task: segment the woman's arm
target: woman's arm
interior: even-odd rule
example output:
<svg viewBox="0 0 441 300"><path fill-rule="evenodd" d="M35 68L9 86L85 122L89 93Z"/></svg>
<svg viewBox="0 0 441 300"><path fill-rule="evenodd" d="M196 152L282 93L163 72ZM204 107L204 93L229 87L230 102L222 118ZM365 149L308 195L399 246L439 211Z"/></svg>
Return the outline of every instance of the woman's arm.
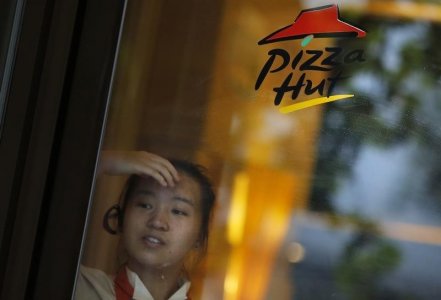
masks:
<svg viewBox="0 0 441 300"><path fill-rule="evenodd" d="M125 175L136 174L142 176L150 176L157 180L162 186L174 186L175 182L179 181L179 177L178 173L172 164L167 160L155 154L143 151L102 151L98 169L98 175L106 174L109 175Z"/></svg>

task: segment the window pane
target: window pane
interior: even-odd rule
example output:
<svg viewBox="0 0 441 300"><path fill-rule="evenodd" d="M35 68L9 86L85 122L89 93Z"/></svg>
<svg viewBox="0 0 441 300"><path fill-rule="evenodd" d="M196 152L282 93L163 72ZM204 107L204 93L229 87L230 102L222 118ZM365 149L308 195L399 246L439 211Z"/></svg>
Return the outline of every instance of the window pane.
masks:
<svg viewBox="0 0 441 300"><path fill-rule="evenodd" d="M339 7L320 1L193 0L185 1L129 1L103 149L103 159L135 157L129 151L145 151L164 157L190 160L206 167L215 187L217 201L211 226L208 251L201 261L184 276L192 282L191 299L435 299L441 292L437 279L441 274L441 210L440 195L441 107L438 97L441 91L441 57L438 50L441 31L441 5L436 1L339 1ZM186 228L174 215L160 214L167 200L148 183L137 182L126 194L122 194L127 176L108 176L118 172L102 166L91 211L82 264L114 275L127 265L150 290L157 293L158 281L145 279L155 273L166 283L171 278L164 275L180 263L155 265L149 254L171 252L172 233ZM144 210L137 219L140 223L135 245L140 245L143 254L136 254L130 243L132 217L130 205L134 198ZM108 235L103 228L103 217L107 213L106 223L118 234ZM118 202L123 210L118 227L117 209L108 209ZM77 285L88 276L95 271L83 270ZM109 281L108 291L112 292L114 283ZM167 291L176 291L179 281Z"/></svg>

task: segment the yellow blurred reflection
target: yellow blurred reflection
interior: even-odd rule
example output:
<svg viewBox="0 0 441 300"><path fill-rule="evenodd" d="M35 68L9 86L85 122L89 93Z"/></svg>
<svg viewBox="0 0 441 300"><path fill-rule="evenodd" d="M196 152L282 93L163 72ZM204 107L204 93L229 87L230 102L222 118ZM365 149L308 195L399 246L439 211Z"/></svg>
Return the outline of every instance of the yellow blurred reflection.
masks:
<svg viewBox="0 0 441 300"><path fill-rule="evenodd" d="M280 78L271 77L258 93L252 90L257 72L266 59L268 49L257 47L257 41L276 29L272 21L291 20L298 7L295 3L283 1L271 4L271 11L266 9L269 4L262 1L256 3L227 1L218 44L214 78L205 124L203 141L207 148L216 150L222 156L225 171L220 185L224 192L219 199L222 204L218 211L206 268L207 272L200 283L203 287L200 298L205 299L252 300L264 299L268 293L278 254L283 244L294 210L305 207L314 163L316 140L322 113L322 107L316 107L291 115L281 115L273 104L273 86ZM288 299L292 292L279 290L278 299ZM321 44L316 40L316 46ZM289 264L285 257L285 264Z"/></svg>
<svg viewBox="0 0 441 300"><path fill-rule="evenodd" d="M234 182L234 188L230 207L230 211L228 219L228 231L227 229L229 243L233 245L237 245L241 243L243 239L245 220L246 220L247 202L248 193L249 185L249 178L246 173L243 172L236 175Z"/></svg>
<svg viewBox="0 0 441 300"><path fill-rule="evenodd" d="M290 222L295 193L296 180L294 175L290 172L255 166L248 166L246 170L238 174L235 181L240 183L234 185L233 195L243 193L243 188L248 186L248 199L240 199L250 207L246 210L239 207L239 211L233 211L237 206L233 203L237 200L234 196L228 220L228 229L241 221L244 229L242 239L238 240L229 240L232 245L229 257L229 261L224 284L225 292L224 299L232 300L239 299L262 299L266 293L267 284L271 275L274 260L286 233Z"/></svg>

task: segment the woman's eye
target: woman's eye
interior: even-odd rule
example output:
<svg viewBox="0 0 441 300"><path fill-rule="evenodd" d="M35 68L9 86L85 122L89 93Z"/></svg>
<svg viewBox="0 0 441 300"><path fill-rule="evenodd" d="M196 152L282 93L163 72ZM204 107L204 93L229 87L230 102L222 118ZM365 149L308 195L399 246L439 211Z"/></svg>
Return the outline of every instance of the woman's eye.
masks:
<svg viewBox="0 0 441 300"><path fill-rule="evenodd" d="M148 203L144 203L140 202L142 203L138 203L138 207L144 208L147 209L151 209L152 207L152 205Z"/></svg>
<svg viewBox="0 0 441 300"><path fill-rule="evenodd" d="M182 210L176 209L174 209L172 210L173 214L177 215L186 216L188 215L188 213Z"/></svg>

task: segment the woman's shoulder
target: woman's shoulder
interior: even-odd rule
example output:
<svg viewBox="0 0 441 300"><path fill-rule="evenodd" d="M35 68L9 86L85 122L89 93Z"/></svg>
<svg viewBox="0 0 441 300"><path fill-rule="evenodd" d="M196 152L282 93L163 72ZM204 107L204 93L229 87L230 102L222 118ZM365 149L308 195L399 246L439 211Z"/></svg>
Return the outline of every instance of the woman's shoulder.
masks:
<svg viewBox="0 0 441 300"><path fill-rule="evenodd" d="M83 265L81 265L80 268L80 275L90 278L94 280L99 280L108 281L112 282L113 280L110 276L101 270L95 268L87 267Z"/></svg>
<svg viewBox="0 0 441 300"><path fill-rule="evenodd" d="M86 299L94 300L95 299L114 299L115 297L113 279L108 275L104 272L98 269L81 266L76 285L75 299L81 300Z"/></svg>

